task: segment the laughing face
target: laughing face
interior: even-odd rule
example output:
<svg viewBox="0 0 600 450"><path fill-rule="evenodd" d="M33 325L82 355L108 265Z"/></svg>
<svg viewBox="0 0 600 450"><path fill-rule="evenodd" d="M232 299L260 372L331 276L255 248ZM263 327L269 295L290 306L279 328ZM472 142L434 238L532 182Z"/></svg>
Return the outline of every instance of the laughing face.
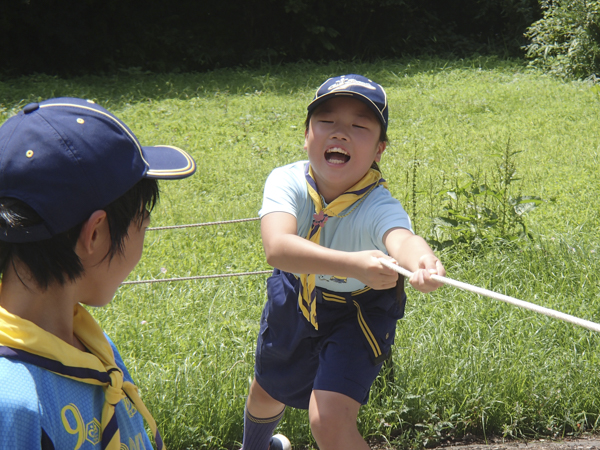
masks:
<svg viewBox="0 0 600 450"><path fill-rule="evenodd" d="M339 96L328 100L317 108L311 117L309 126L305 133L305 141L304 148L307 152L319 191L328 203L333 200L359 181L367 172L374 161L379 162L387 143L379 141L381 129L381 124L369 107L361 101L349 96Z"/></svg>

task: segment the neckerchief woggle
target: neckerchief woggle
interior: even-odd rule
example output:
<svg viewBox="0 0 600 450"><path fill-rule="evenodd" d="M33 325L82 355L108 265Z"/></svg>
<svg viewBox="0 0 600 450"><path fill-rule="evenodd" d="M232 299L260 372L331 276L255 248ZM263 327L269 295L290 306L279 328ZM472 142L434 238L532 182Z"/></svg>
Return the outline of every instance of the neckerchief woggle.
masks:
<svg viewBox="0 0 600 450"><path fill-rule="evenodd" d="M387 182L383 178L376 163L374 163L364 177L342 194L325 206L315 181L312 169L307 162L305 172L305 176L309 194L315 207L315 212L311 226L306 239L320 245L320 233L329 217L346 217L349 213L343 216L339 214L361 201L380 185L387 188ZM300 309L307 320L318 330L315 274L300 274L301 283L298 301Z"/></svg>
<svg viewBox="0 0 600 450"><path fill-rule="evenodd" d="M102 411L101 423L102 431L101 448L108 450L119 450L121 446L119 429L114 407L127 396L151 428L158 450L166 450L154 420L139 396L138 389L133 383L123 380L123 373L116 364L113 352L99 325L86 309L77 304L74 311L74 334L91 353L83 352L37 326L32 322L11 314L0 306L0 356L14 359L30 363L60 375L85 383L104 387L105 401Z"/></svg>

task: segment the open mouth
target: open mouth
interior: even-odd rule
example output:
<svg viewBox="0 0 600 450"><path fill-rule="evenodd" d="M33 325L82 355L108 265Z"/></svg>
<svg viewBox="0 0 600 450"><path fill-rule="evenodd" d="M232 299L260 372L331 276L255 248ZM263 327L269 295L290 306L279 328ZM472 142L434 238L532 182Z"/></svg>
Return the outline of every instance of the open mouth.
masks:
<svg viewBox="0 0 600 450"><path fill-rule="evenodd" d="M346 163L351 159L347 152L340 148L329 148L325 153L325 158L329 163L336 164L342 164Z"/></svg>

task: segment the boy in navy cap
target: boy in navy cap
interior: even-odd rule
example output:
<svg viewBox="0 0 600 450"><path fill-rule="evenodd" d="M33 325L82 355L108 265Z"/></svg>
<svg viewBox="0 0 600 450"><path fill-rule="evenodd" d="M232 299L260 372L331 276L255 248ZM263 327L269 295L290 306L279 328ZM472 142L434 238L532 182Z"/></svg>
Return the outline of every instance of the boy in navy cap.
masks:
<svg viewBox="0 0 600 450"><path fill-rule="evenodd" d="M177 179L192 175L196 167L194 160L184 151L172 146L142 147L130 129L110 112L90 101L73 98L58 98L28 105L0 127L0 272L2 279L0 292L0 449L92 449L153 448L144 427L144 418L152 431L157 449L164 448L154 420L144 405L114 344L82 305L101 307L110 302L119 286L137 264L141 256L145 231L159 194L157 179Z"/></svg>
<svg viewBox="0 0 600 450"><path fill-rule="evenodd" d="M255 374L246 404L244 426L243 450L271 450L290 447L289 441L280 435L271 436L287 405L308 410L311 430L320 450L349 450L369 448L357 429L356 422L360 406L367 402L370 388L391 350L397 320L403 316L405 299L402 276L381 264L378 258L392 260L414 273L408 282L420 292L430 292L441 286L429 274L445 275L444 267L424 240L412 232L409 218L399 202L391 196L377 164L387 147L388 103L382 86L360 75L345 75L329 79L319 87L308 108L304 146L309 159L275 169L267 179L260 214L262 239L268 263L276 268L267 283L268 299L262 315L256 351Z"/></svg>

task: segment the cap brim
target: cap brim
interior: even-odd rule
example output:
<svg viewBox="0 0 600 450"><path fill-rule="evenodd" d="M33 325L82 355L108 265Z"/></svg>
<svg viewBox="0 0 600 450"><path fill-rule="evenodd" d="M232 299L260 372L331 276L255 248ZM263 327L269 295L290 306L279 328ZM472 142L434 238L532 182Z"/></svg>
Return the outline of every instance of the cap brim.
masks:
<svg viewBox="0 0 600 450"><path fill-rule="evenodd" d="M144 177L155 179L179 179L191 176L196 170L196 164L194 160L188 153L183 150L173 146L154 146L152 147L142 147L144 158L148 165L148 169Z"/></svg>
<svg viewBox="0 0 600 450"><path fill-rule="evenodd" d="M364 95L360 93L352 91L346 90L336 90L323 95L315 99L307 106L307 110L310 112L317 108L321 104L326 101L332 98L340 96L349 96L357 99L361 101L367 105L374 113L381 123L387 130L387 123L382 113L373 102L373 101Z"/></svg>

